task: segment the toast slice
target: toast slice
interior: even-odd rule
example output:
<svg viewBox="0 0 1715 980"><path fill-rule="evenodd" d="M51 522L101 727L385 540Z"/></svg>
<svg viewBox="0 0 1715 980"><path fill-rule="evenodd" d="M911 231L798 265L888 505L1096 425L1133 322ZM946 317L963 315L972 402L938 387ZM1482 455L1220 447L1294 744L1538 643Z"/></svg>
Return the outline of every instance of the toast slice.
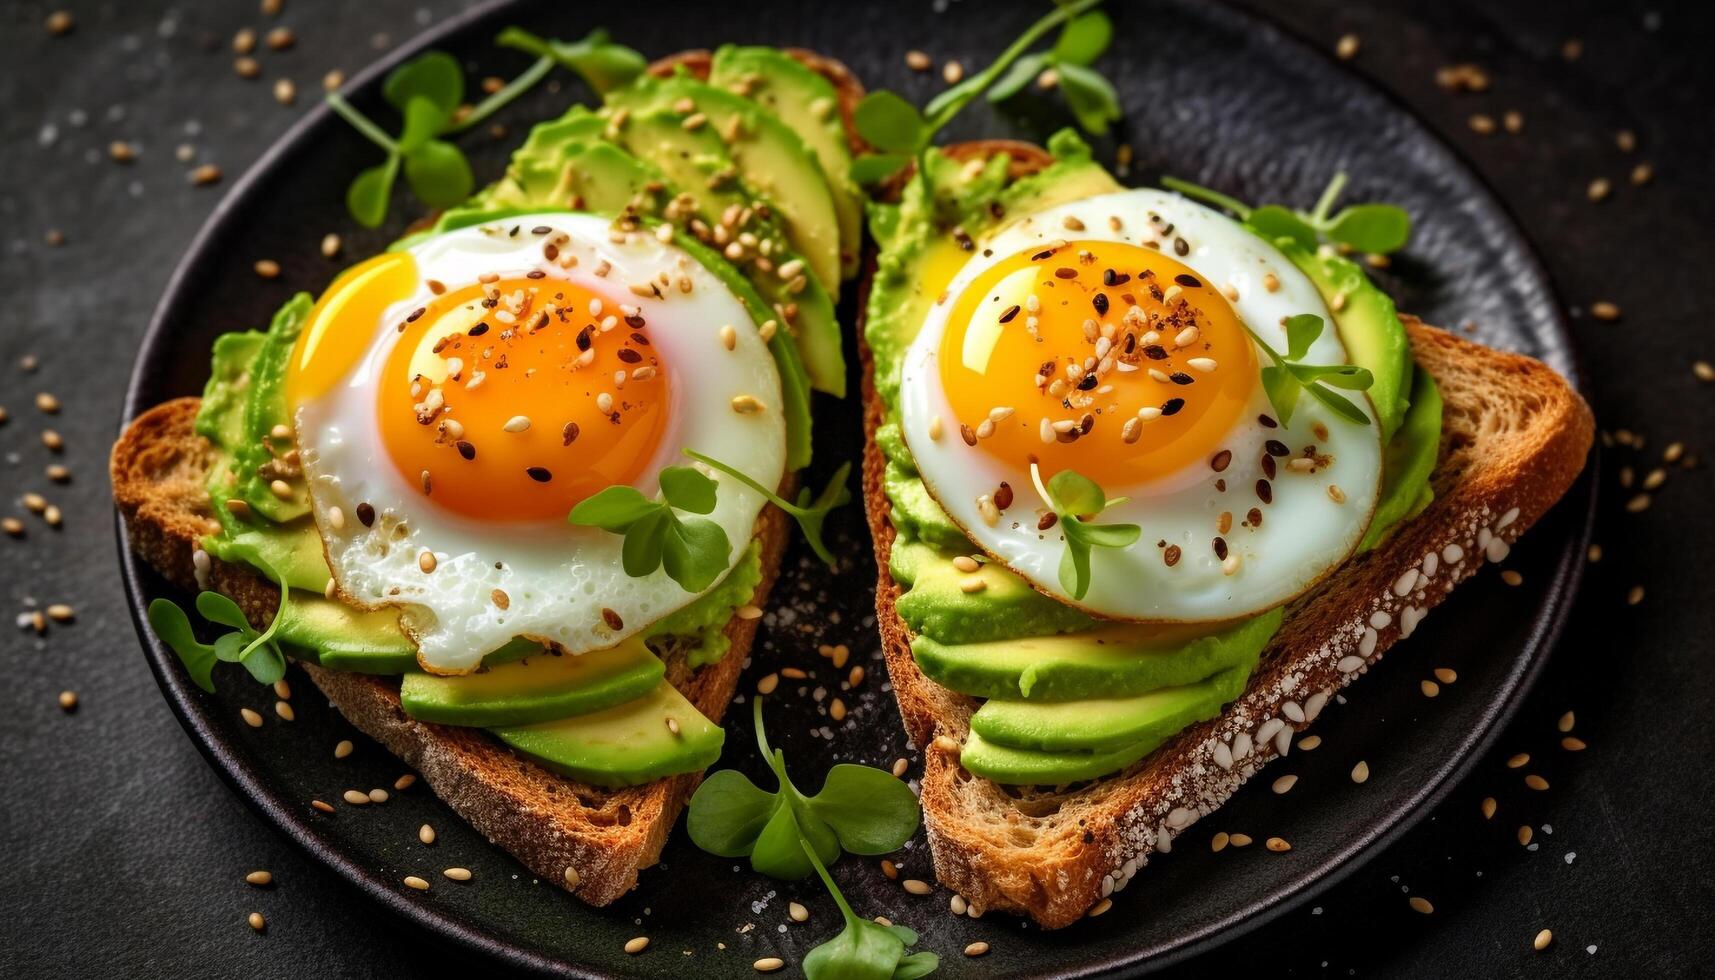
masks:
<svg viewBox="0 0 1715 980"><path fill-rule="evenodd" d="M419 723L400 707L398 678L336 671L302 663L301 667L348 721L417 770L441 799L493 842L510 852L545 881L563 883L591 905L609 904L635 886L640 870L655 862L678 815L703 774L688 773L629 788L607 789L570 781L517 755L479 729ZM114 494L134 550L166 579L187 592L208 587L234 598L258 629L268 624L278 604L278 587L247 567L198 556L201 537L216 528L205 487L213 449L192 427L201 400L185 397L155 407L132 422L114 448L110 461ZM718 721L732 698L759 621L734 617L724 629L732 645L721 661L692 673L679 651L667 655L667 677L705 716ZM752 601L762 605L773 583L791 527L780 510L766 506L758 521L763 576Z"/></svg>
<svg viewBox="0 0 1715 980"><path fill-rule="evenodd" d="M304 671L347 720L419 772L438 796L491 841L511 853L545 881L559 883L591 905L609 905L636 885L640 871L656 862L669 833L703 773L688 773L621 790L590 786L556 775L515 754L480 730L422 723L407 716L400 705L398 678L355 674L302 664ZM114 495L134 550L170 582L187 590L210 588L234 598L259 629L269 622L279 601L277 587L249 568L198 556L200 538L217 530L205 487L213 449L192 427L201 400L184 397L158 406L133 420L113 449L110 466ZM667 679L708 718L718 722L732 698L760 621L735 617L724 628L731 645L719 662L691 672L681 651L667 654ZM751 603L764 606L780 565L792 523L777 507L764 507L756 531L763 574ZM864 88L842 63L806 50L788 49L790 54L832 82L850 135L852 112ZM663 74L681 63L706 78L709 52L692 50L652 63L650 73ZM790 497L794 478L789 474L781 494Z"/></svg>
<svg viewBox="0 0 1715 980"><path fill-rule="evenodd" d="M879 571L876 605L884 653L907 733L926 753L921 797L936 876L978 912L997 910L1025 914L1049 929L1069 925L1132 877L1154 851L1166 852L1174 836L1221 805L1314 719L1333 694L1353 680L1486 560L1502 560L1511 542L1558 501L1583 467L1593 434L1592 412L1563 378L1537 360L1487 349L1405 316L1415 362L1435 377L1446 407L1430 508L1398 529L1379 549L1356 557L1288 608L1284 624L1265 651L1244 693L1215 719L1194 725L1124 772L1069 788L1004 788L961 769L958 755L977 701L942 687L920 673L910 649L911 634L895 608L901 589L887 571L895 534L882 486L884 456L873 438L884 414L874 386L872 357L860 337L865 407L864 491ZM1013 178L1039 170L1052 160L1042 148L1005 140L949 146L948 153L964 160L1008 152Z"/></svg>

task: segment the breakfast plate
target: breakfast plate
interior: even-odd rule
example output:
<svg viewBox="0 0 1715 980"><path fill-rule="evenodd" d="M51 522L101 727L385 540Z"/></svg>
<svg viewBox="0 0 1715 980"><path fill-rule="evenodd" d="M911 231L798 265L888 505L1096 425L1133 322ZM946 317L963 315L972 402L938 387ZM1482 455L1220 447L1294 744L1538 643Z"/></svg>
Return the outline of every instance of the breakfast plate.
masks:
<svg viewBox="0 0 1715 980"><path fill-rule="evenodd" d="M1490 570L1457 594L1317 723L1322 749L1293 756L1299 788L1284 797L1252 785L1196 830L1104 915L1052 933L996 913L979 920L947 913L948 894L910 895L868 859L845 859L834 874L859 911L909 923L942 958L942 976L1077 976L1163 965L1235 936L1307 901L1381 850L1444 797L1498 733L1548 656L1576 587L1594 499L1588 475L1510 559L1525 584L1509 588ZM771 881L698 850L678 831L635 891L605 909L585 906L490 845L425 788L395 789L384 804L327 815L309 804L353 787L397 787L403 765L353 731L320 697L298 697L293 722L246 725L239 710L268 711L266 690L233 684L210 696L197 689L143 622L148 599L173 593L141 560L120 528L126 582L153 671L186 730L230 784L298 845L410 923L512 967L562 975L681 976L688 968L740 976L761 956L796 962L826 935L791 923L787 902L804 902L814 922L834 922L835 907L819 889ZM1171 173L1248 198L1312 199L1332 170L1350 171L1361 195L1407 207L1416 227L1410 247L1377 277L1402 308L1494 347L1533 355L1580 384L1570 333L1541 265L1501 203L1461 160L1406 111L1325 56L1263 22L1219 7L1155 0L1116 7L1112 78L1128 114L1117 136L1132 149L1120 178L1134 183ZM341 267L317 248L326 231L340 230L349 257L379 252L411 218L400 210L377 232L352 232L343 207L346 181L373 160L367 145L325 108L310 111L229 193L186 255L155 312L134 371L125 414L202 389L208 347L219 331L263 322L292 289L320 290ZM930 15L928 3L877 3L848 8L766 2L746 8L744 33L729 10L576 9L544 2L490 4L442 24L352 80L346 91L359 107L377 106L382 75L428 47L453 52L475 77L516 74L524 59L490 42L503 27L519 24L545 36L578 37L599 26L650 56L733 41L802 45L844 60L860 78L925 100L942 83L905 67L906 44L971 59L1003 46L1018 26L961 3ZM740 691L787 667L770 707L772 738L807 775L840 761L920 766L899 726L874 627L872 556L861 513L853 506L834 513L827 537L840 562L830 571L794 541ZM498 118L508 129L462 141L480 181L498 175L524 127L588 95L567 79L532 91ZM863 445L858 405L817 397L818 453L805 482L818 487ZM1019 118L973 111L947 134L1041 138L1060 109L1031 102ZM816 650L841 644L872 678L845 694L850 714L830 718L826 698L839 680ZM745 711L731 711L723 765L762 775ZM1222 830L1291 841L1291 851L1210 852L1207 836ZM894 858L900 879L934 880L922 836ZM1423 697L1417 681L1444 667L1458 676L1435 700ZM470 868L469 882L439 882L437 868ZM953 954L975 941L990 944L981 961ZM438 828L432 855L417 842L422 824ZM400 883L413 874L438 879L426 892ZM278 277L258 278L252 270L263 259L278 265ZM1362 759L1372 775L1360 786L1346 775ZM638 935L651 937L647 954L625 952ZM337 759L332 746L351 737L359 747ZM849 299L839 320L856 320Z"/></svg>

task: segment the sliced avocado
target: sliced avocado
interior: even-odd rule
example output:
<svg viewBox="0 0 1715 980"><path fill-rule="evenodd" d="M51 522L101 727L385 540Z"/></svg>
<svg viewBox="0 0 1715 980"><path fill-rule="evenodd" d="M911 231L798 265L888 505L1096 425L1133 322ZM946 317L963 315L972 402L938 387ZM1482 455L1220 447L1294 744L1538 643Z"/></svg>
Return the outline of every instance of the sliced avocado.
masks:
<svg viewBox="0 0 1715 980"><path fill-rule="evenodd" d="M1017 638L967 644L947 644L928 636L917 636L911 645L915 660L927 677L952 690L975 697L1054 702L1103 697L1125 697L1196 682L1228 668L1243 667L1248 671L1279 626L1283 611L1277 609L1212 631L1202 626L1113 624L1079 632Z"/></svg>
<svg viewBox="0 0 1715 980"><path fill-rule="evenodd" d="M1275 242L1282 252L1314 283L1331 310L1340 307L1332 316L1352 363L1370 370L1375 380L1367 393L1375 408L1384 441L1390 439L1398 429L1406 411L1412 383L1413 364L1409 341L1392 299L1372 283L1359 266L1348 258L1309 251L1289 241Z"/></svg>
<svg viewBox="0 0 1715 980"><path fill-rule="evenodd" d="M528 725L592 713L642 697L654 689L664 678L664 663L647 649L641 639L631 638L612 648L575 655L539 651L537 655L459 676L441 676L425 673L409 673L402 682L400 698L406 713L419 720L450 725L485 727Z"/></svg>
<svg viewBox="0 0 1715 980"><path fill-rule="evenodd" d="M1252 666L1244 663L1190 684L1159 689L1130 697L1105 697L1066 702L988 700L971 718L971 729L993 745L1042 753L1083 752L1099 753L1155 746L1195 721L1217 714L1223 704L1242 693Z"/></svg>
<svg viewBox="0 0 1715 980"><path fill-rule="evenodd" d="M922 543L896 540L890 560L890 571L896 581L911 586L896 602L897 611L914 633L932 636L944 643L977 643L1018 637L1021 623L1027 623L1031 633L1046 634L1088 628L1094 621L1084 613L1035 591L1015 574L1001 566L986 563L971 573L960 572L950 563L953 556ZM966 587L972 580L983 583L980 590Z"/></svg>
<svg viewBox="0 0 1715 980"><path fill-rule="evenodd" d="M629 86L607 93L608 105L638 111L658 106L684 112L686 118L699 115L720 134L733 133L728 145L747 182L779 212L798 253L805 257L811 272L831 294L841 283L840 229L832 193L813 154L794 131L774 115L748 99L681 73L665 79L645 77Z"/></svg>
<svg viewBox="0 0 1715 980"><path fill-rule="evenodd" d="M801 285L777 272L800 258L794 246L768 209L751 208L743 223L729 226L723 219L728 213L742 214L758 198L720 135L707 125L687 130L683 124L688 115L665 107L655 106L626 113L623 124L610 127L610 135L634 156L654 166L677 190L686 192L698 219L722 235L750 235L758 244L733 263L755 287L771 311L797 307L791 325L814 387L839 397L845 396L845 375L840 328L829 291L815 276L806 277ZM781 319L772 312L765 319Z"/></svg>
<svg viewBox="0 0 1715 980"><path fill-rule="evenodd" d="M248 392L250 367L265 343L267 335L259 331L244 331L224 334L216 338L213 348L211 374L205 386L194 428L197 434L207 438L217 448L228 454L244 442L243 409Z"/></svg>
<svg viewBox="0 0 1715 980"><path fill-rule="evenodd" d="M306 516L285 524L273 524L257 518L241 521L232 515L223 498L211 493L213 507L222 526L220 534L206 536L200 544L212 558L243 564L258 570L272 581L319 595L324 592L330 579L322 540L310 518Z"/></svg>
<svg viewBox="0 0 1715 980"><path fill-rule="evenodd" d="M849 176L852 160L837 93L831 81L782 50L773 47L724 45L713 56L709 82L756 101L796 132L814 156L832 193L839 225L842 276L848 279L856 275L863 221L863 194Z"/></svg>
<svg viewBox="0 0 1715 980"><path fill-rule="evenodd" d="M367 674L399 674L417 670L416 648L399 629L397 609L363 611L301 590L295 592L279 625L278 637L295 649L294 654L329 668Z"/></svg>
<svg viewBox="0 0 1715 980"><path fill-rule="evenodd" d="M497 738L550 770L593 785L604 786L640 785L665 776L702 770L718 759L724 737L722 729L712 723L665 680L643 697L595 713L534 725L491 729Z"/></svg>
<svg viewBox="0 0 1715 980"><path fill-rule="evenodd" d="M1360 552L1379 545L1397 524L1421 511L1434 497L1429 481L1438 457L1442 424L1443 403L1433 376L1417 367L1410 392L1410 406L1401 425L1387 445L1384 455L1383 487L1368 529L1359 547Z"/></svg>
<svg viewBox="0 0 1715 980"><path fill-rule="evenodd" d="M257 514L280 524L309 514L309 499L303 479L280 480L290 491L284 498L273 491L277 478L273 470L277 456L289 450L291 446L272 442L272 433L278 425L291 425L285 399L285 384L290 358L299 334L315 303L309 293L299 293L276 313L263 344L248 368L248 389L242 417L243 441L232 448L232 474L236 479L236 495L244 499Z"/></svg>
<svg viewBox="0 0 1715 980"><path fill-rule="evenodd" d="M1072 751L1042 752L1000 745L987 740L973 731L967 738L960 759L961 766L973 774L1000 784L1054 786L1096 778L1122 770L1141 759L1157 746L1146 743L1126 746L1103 752Z"/></svg>

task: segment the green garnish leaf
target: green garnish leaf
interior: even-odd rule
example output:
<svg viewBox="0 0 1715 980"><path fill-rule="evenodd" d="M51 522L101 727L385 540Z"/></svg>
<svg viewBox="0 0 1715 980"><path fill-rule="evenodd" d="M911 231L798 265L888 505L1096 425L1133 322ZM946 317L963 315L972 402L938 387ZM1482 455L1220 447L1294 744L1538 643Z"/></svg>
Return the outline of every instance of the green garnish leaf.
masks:
<svg viewBox="0 0 1715 980"><path fill-rule="evenodd" d="M385 218L392 187L400 167L400 158L394 153L384 163L360 172L348 187L346 198L348 211L359 224L368 228L378 227Z"/></svg>
<svg viewBox="0 0 1715 980"><path fill-rule="evenodd" d="M1299 361L1307 354L1310 347L1323 331L1324 323L1321 317L1313 314L1298 314L1286 318L1285 324L1288 340L1288 352L1285 357L1289 361Z"/></svg>
<svg viewBox="0 0 1715 980"><path fill-rule="evenodd" d="M415 194L424 204L438 208L452 207L467 198L474 188L474 178L467 159L457 147L443 140L431 139L405 156L404 168L407 181Z"/></svg>
<svg viewBox="0 0 1715 980"><path fill-rule="evenodd" d="M1101 10L1092 10L1068 21L1052 49L1052 56L1063 65L1067 63L1082 66L1090 65L1105 52L1112 41L1113 27L1110 18Z"/></svg>
<svg viewBox="0 0 1715 980"><path fill-rule="evenodd" d="M217 638L213 646L214 656L218 661L228 663L238 663L242 658L243 653L248 644L250 637L248 631L235 631L224 634Z"/></svg>
<svg viewBox="0 0 1715 980"><path fill-rule="evenodd" d="M843 851L860 855L879 855L898 850L916 831L920 818L918 799L905 784L888 772L862 765L840 764L830 769L820 792L806 801L812 812L834 830Z"/></svg>
<svg viewBox="0 0 1715 980"><path fill-rule="evenodd" d="M807 541L819 558L831 566L836 562L823 540L822 531L829 512L852 499L847 483L851 466L849 462L841 465L821 493L812 498L808 487L801 491L797 503L789 502L747 475L729 465L689 449L684 449L685 455L737 480L764 497L796 520Z"/></svg>
<svg viewBox="0 0 1715 980"><path fill-rule="evenodd" d="M1410 235L1410 216L1400 207L1382 204L1362 204L1344 208L1331 219L1325 233L1334 240L1348 245L1357 251L1376 254L1388 254L1403 247Z"/></svg>
<svg viewBox="0 0 1715 980"><path fill-rule="evenodd" d="M392 106L404 113L409 113L409 103L414 99L424 99L437 109L443 119L453 113L464 100L464 75L458 62L452 55L439 51L429 51L402 64L387 75L383 85L383 95Z"/></svg>
<svg viewBox="0 0 1715 980"><path fill-rule="evenodd" d="M842 914L844 929L833 938L810 950L801 964L807 980L907 980L924 976L938 968L939 958L934 952L924 951L907 955L906 949L917 941L917 933L904 926L888 926L858 917L852 910L819 856L806 843L801 845L806 857L835 900Z"/></svg>
<svg viewBox="0 0 1715 980"><path fill-rule="evenodd" d="M911 153L919 149L925 139L927 124L922 114L906 100L891 91L883 90L869 93L859 102L854 111L854 122L860 136L873 147L884 152Z"/></svg>
<svg viewBox="0 0 1715 980"><path fill-rule="evenodd" d="M403 128L397 142L399 152L408 158L441 131L448 118L448 112L442 109L429 99L422 96L413 96L407 104L403 112Z"/></svg>
<svg viewBox="0 0 1715 980"><path fill-rule="evenodd" d="M760 789L739 771L730 769L716 772L706 778L696 792L687 820L688 831L694 842L706 852L723 857L749 856L764 828L772 817L778 801L778 795Z"/></svg>
<svg viewBox="0 0 1715 980"><path fill-rule="evenodd" d="M731 549L728 537L722 526L706 518L691 518L667 522L662 549L662 563L668 575L688 591L700 592L709 587L726 569Z"/></svg>
<svg viewBox="0 0 1715 980"><path fill-rule="evenodd" d="M212 672L217 660L214 647L202 643L196 639L187 615L181 607L167 599L158 598L149 603L147 618L155 634L176 654L195 684L207 693L215 693Z"/></svg>
<svg viewBox="0 0 1715 980"><path fill-rule="evenodd" d="M902 957L893 972L891 980L912 980L929 975L939 968L939 956L931 951L920 951Z"/></svg>
<svg viewBox="0 0 1715 980"><path fill-rule="evenodd" d="M1058 66L1059 87L1081 128L1092 134L1102 135L1107 133L1110 123L1119 119L1122 114L1117 92L1111 83L1094 69L1066 61Z"/></svg>
<svg viewBox="0 0 1715 980"><path fill-rule="evenodd" d="M908 154L870 154L854 158L849 171L850 178L859 185L871 185L881 183L895 175L910 162L911 158Z"/></svg>
<svg viewBox="0 0 1715 980"><path fill-rule="evenodd" d="M195 608L204 619L228 627L233 630L248 631L252 629L248 619L237 604L230 598L220 593L211 591L203 591L195 598Z"/></svg>
<svg viewBox="0 0 1715 980"><path fill-rule="evenodd" d="M579 75L599 95L631 83L647 69L647 60L637 51L611 41L607 30L597 28L581 39L573 42L544 39L516 27L508 27L495 39L498 45L512 48L547 58Z"/></svg>
<svg viewBox="0 0 1715 980"><path fill-rule="evenodd" d="M677 509L698 514L707 514L713 511L716 501L718 483L693 466L671 466L663 469L659 476L662 493L667 502Z"/></svg>
<svg viewBox="0 0 1715 980"><path fill-rule="evenodd" d="M1032 24L985 69L938 93L920 114L903 98L889 91L870 92L859 105L854 118L859 134L882 155L917 158L916 180L923 181L927 191L930 178L927 157L935 137L967 104L985 93L994 102L1018 93L1045 68L1058 67L1066 100L1079 124L1095 134L1105 133L1110 123L1121 115L1114 86L1088 66L1111 41L1112 28L1105 15L1090 13L1102 0L1056 0L1055 9ZM861 184L873 183L897 173L904 162L891 160L866 163L870 155L854 160L853 176ZM1050 30L1064 28L1053 49L1032 54L1031 50ZM927 199L938 200L932 192Z"/></svg>
<svg viewBox="0 0 1715 980"><path fill-rule="evenodd" d="M1087 594L1091 578L1090 556L1093 548L1127 548L1141 537L1141 528L1134 524L1096 524L1092 521L1105 509L1123 502L1125 498L1108 499L1099 485L1089 478L1070 470L1061 470L1044 485L1038 466L1033 463L1031 468L1032 480L1044 501L1057 516L1065 545L1058 568L1058 577L1062 588L1075 599L1081 599Z"/></svg>
<svg viewBox="0 0 1715 980"><path fill-rule="evenodd" d="M271 685L284 678L287 666L285 657L277 647L269 642L249 648L248 653L241 656L240 662L247 670L256 682L266 685Z"/></svg>
<svg viewBox="0 0 1715 980"><path fill-rule="evenodd" d="M1310 365L1299 363L1324 328L1322 317L1312 314L1299 314L1287 318L1284 325L1288 335L1288 352L1282 355L1246 325L1245 330L1273 363L1260 371L1263 388L1281 423L1289 425L1301 392L1307 391L1318 401L1342 417L1357 424L1368 425L1372 421L1354 402L1333 390L1332 386L1352 390L1367 390L1373 383L1373 374L1367 369L1350 364Z"/></svg>
<svg viewBox="0 0 1715 980"><path fill-rule="evenodd" d="M623 535L622 563L630 577L645 577L660 568L687 592L699 593L708 588L729 566L731 548L725 529L707 518L681 518L675 511L704 514L714 511L717 483L691 467L666 467L659 476L663 500L649 500L632 486L612 485L576 504L568 515L568 522Z"/></svg>
<svg viewBox="0 0 1715 980"><path fill-rule="evenodd" d="M1265 205L1252 208L1234 198L1205 187L1170 176L1161 178L1162 186L1191 198L1215 205L1236 215L1260 235L1269 239L1288 238L1307 250L1313 250L1323 241L1341 244L1357 251L1375 254L1388 254L1403 248L1409 239L1411 227L1409 214L1400 207L1384 204L1356 204L1329 215L1348 179L1345 173L1337 171L1311 211L1294 210L1280 205Z"/></svg>

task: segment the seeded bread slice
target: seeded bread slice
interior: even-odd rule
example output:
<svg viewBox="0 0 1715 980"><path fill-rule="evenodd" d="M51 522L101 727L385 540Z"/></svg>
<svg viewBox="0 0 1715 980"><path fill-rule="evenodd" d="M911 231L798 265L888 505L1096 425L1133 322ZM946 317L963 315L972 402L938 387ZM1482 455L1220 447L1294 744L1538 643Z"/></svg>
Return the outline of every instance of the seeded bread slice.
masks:
<svg viewBox="0 0 1715 980"><path fill-rule="evenodd" d="M925 751L922 804L937 877L978 911L1000 910L1028 915L1046 928L1068 926L1132 876L1154 851L1166 851L1175 834L1218 807L1316 717L1333 693L1350 683L1484 561L1504 559L1510 544L1563 495L1584 465L1594 429L1590 409L1560 376L1537 360L1485 348L1403 316L1417 364L1436 378L1445 406L1432 505L1373 552L1356 557L1288 609L1285 623L1264 654L1244 694L1215 719L1194 725L1124 772L1073 788L1006 789L961 769L958 756L977 702L940 686L921 674L910 652L911 633L895 609L902 588L889 575L888 558L895 536L882 486L884 458L873 437L884 417L867 345L862 346L865 410L864 490L879 570L877 608L884 653L907 732ZM1045 150L1025 144L990 141L951 147L960 159L1011 153L1014 178L1051 162Z"/></svg>
<svg viewBox="0 0 1715 980"><path fill-rule="evenodd" d="M703 775L694 772L620 790L594 787L558 776L515 754L481 730L423 723L410 718L400 707L398 678L332 671L304 663L303 669L348 721L420 772L432 789L465 820L548 882L567 883L579 897L596 906L612 902L635 885L640 870L654 864L680 811ZM186 397L157 406L132 422L114 448L110 466L115 499L124 517L126 532L136 552L170 582L187 591L207 587L233 597L259 629L269 621L278 603L277 587L247 567L212 559L199 577L196 554L201 536L217 529L205 487L214 449L192 429L200 400ZM718 721L733 695L759 620L734 617L724 628L732 646L719 662L692 673L679 651L667 655L667 679L707 716ZM785 516L771 505L763 510L758 527L763 575L752 602L762 605L775 579L789 530Z"/></svg>

